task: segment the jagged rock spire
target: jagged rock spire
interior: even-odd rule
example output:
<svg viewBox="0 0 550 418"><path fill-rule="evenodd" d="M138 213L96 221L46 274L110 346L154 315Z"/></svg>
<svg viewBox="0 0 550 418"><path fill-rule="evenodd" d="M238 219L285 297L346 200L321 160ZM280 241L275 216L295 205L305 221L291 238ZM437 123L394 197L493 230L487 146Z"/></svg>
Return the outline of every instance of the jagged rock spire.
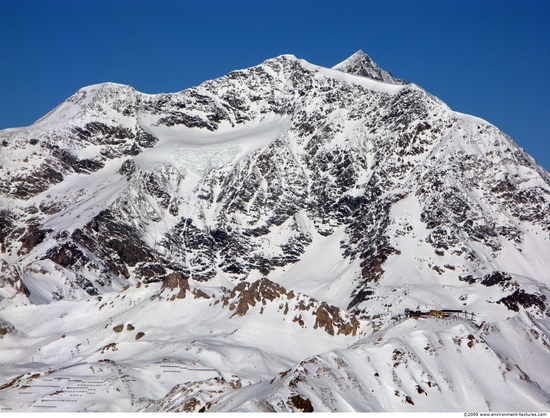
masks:
<svg viewBox="0 0 550 418"><path fill-rule="evenodd" d="M405 84L402 80L394 78L392 74L382 69L365 53L361 49L348 58L335 66L332 69L347 73L370 78L392 84Z"/></svg>

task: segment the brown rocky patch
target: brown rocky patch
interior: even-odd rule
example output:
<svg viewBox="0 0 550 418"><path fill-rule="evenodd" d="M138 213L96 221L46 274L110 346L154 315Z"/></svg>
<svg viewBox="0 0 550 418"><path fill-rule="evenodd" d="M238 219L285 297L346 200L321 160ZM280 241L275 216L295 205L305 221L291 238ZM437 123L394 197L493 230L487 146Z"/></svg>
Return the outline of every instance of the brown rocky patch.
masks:
<svg viewBox="0 0 550 418"><path fill-rule="evenodd" d="M112 343L108 344L101 349L101 354L102 354L106 353L104 352L109 350L116 351L118 350L117 343Z"/></svg>
<svg viewBox="0 0 550 418"><path fill-rule="evenodd" d="M341 334L347 335L351 334L355 337L359 324L358 320L352 315L349 320L343 319L341 316L342 311L337 307L328 304L324 302L322 302L315 312L316 320L314 327L315 329L319 327L324 328L327 333L334 336L334 332L335 326L338 330L338 334L343 333Z"/></svg>
<svg viewBox="0 0 550 418"><path fill-rule="evenodd" d="M4 321L0 321L0 338L5 335L6 335L15 331L15 327L10 323Z"/></svg>
<svg viewBox="0 0 550 418"><path fill-rule="evenodd" d="M289 398L292 404L295 408L304 412L314 412L314 409L312 405L310 400L299 395L294 395Z"/></svg>
<svg viewBox="0 0 550 418"><path fill-rule="evenodd" d="M176 298L181 299L185 298L186 292L190 290L188 279L180 272L174 272L169 274L164 278L161 289L161 293L166 289L173 290L177 288L179 291L176 296Z"/></svg>
<svg viewBox="0 0 550 418"><path fill-rule="evenodd" d="M228 298L223 298L224 306L228 303L229 299L233 300L237 299L234 304L235 314L242 316L246 314L250 307L254 307L260 301L264 306L267 300L272 301L284 295L287 296L288 294L285 288L265 278L263 278L253 283L241 282L234 288Z"/></svg>

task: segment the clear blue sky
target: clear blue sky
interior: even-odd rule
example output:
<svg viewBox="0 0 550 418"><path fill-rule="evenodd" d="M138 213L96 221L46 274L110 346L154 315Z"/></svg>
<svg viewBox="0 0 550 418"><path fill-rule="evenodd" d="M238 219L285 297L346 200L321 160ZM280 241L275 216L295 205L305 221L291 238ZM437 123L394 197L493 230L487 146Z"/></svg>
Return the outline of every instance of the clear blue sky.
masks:
<svg viewBox="0 0 550 418"><path fill-rule="evenodd" d="M550 164L550 0L430 0L378 0L183 0L0 0L0 129L31 124L83 86L108 81L128 84L145 93L175 92L223 75L232 70L252 66L277 55L290 53L319 65L331 67L361 48L382 67L405 80L414 82L440 98L455 110L484 118L511 136L549 171Z"/></svg>

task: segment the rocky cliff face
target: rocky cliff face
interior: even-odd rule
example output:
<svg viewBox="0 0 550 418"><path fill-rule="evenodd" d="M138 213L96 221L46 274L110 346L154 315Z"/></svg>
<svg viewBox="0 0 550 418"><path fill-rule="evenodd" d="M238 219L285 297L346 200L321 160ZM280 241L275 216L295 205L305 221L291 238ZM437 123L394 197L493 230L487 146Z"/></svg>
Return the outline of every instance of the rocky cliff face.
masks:
<svg viewBox="0 0 550 418"><path fill-rule="evenodd" d="M157 300L181 299L193 289L195 299L207 295L238 315L258 315L256 304L281 302L297 324L307 315L315 317L314 329L355 337L359 326L376 329L389 325L404 308L466 310L489 322L524 312L543 318L548 317L550 232L550 176L510 138L483 120L457 113L414 84L395 79L360 51L331 69L318 67L287 54L178 93L147 96L127 86L110 83L83 88L30 127L0 131L0 255L1 259L0 298L8 299L23 296L36 304L101 297L127 288L161 284Z"/></svg>

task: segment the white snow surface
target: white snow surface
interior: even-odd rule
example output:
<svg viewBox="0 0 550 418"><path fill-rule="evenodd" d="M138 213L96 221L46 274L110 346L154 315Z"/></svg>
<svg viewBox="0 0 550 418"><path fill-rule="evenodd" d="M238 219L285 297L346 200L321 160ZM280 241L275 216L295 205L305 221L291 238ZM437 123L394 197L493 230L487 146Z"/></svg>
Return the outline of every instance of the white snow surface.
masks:
<svg viewBox="0 0 550 418"><path fill-rule="evenodd" d="M341 71L365 57L361 51L329 70L288 54L177 94L145 95L124 84L106 83L85 87L30 127L0 131L11 148L0 153L1 187L0 228L10 234L0 239L0 412L273 412L301 411L334 412L549 411L550 406L549 235L550 176L507 137L483 119L455 112L414 84L399 84L381 69L385 82ZM446 310L461 311L449 317L434 315L409 318L403 315L406 308L424 312ZM140 240L134 253L123 253L135 243L121 242L119 229L134 231ZM118 217L112 231L102 231L98 216L108 213ZM53 180L42 189L39 182L46 171Z"/></svg>
<svg viewBox="0 0 550 418"><path fill-rule="evenodd" d="M280 136L285 129L289 121L289 117L270 116L261 120L237 127L225 126L213 132L180 126L156 126L141 119L140 124L150 133L161 140L153 149L147 150L135 159L143 170L152 170L159 164L171 164L185 175L188 170L195 172L202 178L212 170L221 168L230 163L234 164L253 151L267 147Z"/></svg>

